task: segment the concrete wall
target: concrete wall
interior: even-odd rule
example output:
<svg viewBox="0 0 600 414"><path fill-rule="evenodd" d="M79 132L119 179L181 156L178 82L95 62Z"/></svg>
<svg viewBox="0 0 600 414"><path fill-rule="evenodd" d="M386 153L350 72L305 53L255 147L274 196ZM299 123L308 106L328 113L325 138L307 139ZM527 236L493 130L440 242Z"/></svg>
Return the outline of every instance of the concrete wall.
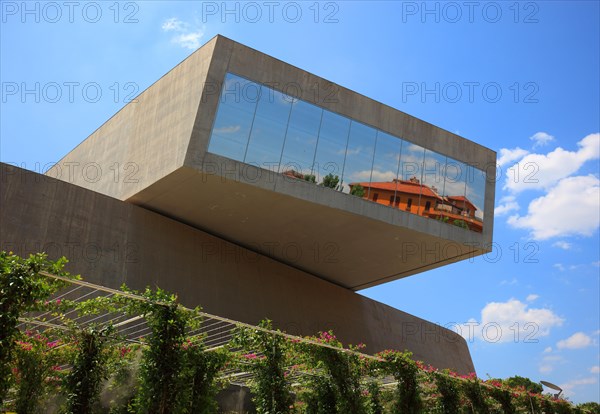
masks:
<svg viewBox="0 0 600 414"><path fill-rule="evenodd" d="M191 306L201 305L207 312L254 324L265 318L273 319L277 326L292 334L309 335L321 330L333 329L344 343L366 343L370 353L390 348L411 350L415 357L440 368L452 368L463 374L474 370L466 342L458 335L435 325L228 242L181 223L147 210L68 183L2 164L0 180L0 234L1 248L22 255L45 250L53 259L65 254L71 261L67 270L82 274L85 280L111 287L119 287L122 283L139 290L150 284L177 293L182 305Z"/></svg>
<svg viewBox="0 0 600 414"><path fill-rule="evenodd" d="M126 199L152 183L157 181L183 165L190 141L216 40L212 40L171 70L108 120L48 171L47 175L120 199ZM115 165L120 175L115 176ZM103 172L97 177L98 168ZM68 173L77 170L77 175Z"/></svg>

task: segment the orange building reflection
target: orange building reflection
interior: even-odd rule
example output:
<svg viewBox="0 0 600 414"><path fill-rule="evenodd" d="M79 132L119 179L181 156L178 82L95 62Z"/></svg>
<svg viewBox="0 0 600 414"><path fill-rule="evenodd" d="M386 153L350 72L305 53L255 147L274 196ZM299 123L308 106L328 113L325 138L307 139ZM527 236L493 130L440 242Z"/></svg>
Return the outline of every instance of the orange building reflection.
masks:
<svg viewBox="0 0 600 414"><path fill-rule="evenodd" d="M363 182L350 184L351 192L355 192L358 185L364 189L363 198L384 205L394 207L415 214L446 222L478 232L482 231L482 221L474 214L477 210L474 204L463 195L440 195L436 187L422 184L415 176L407 180L395 179L389 182Z"/></svg>

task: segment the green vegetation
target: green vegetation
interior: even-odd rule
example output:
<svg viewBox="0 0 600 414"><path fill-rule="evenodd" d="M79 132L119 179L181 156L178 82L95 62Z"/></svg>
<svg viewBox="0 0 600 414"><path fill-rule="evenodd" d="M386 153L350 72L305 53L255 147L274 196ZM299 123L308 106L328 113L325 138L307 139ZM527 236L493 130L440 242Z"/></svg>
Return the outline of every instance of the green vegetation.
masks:
<svg viewBox="0 0 600 414"><path fill-rule="evenodd" d="M541 394L543 390L542 384L535 383L528 378L523 377L519 376L512 376L502 381L509 386L514 388L521 387L527 391L533 393Z"/></svg>
<svg viewBox="0 0 600 414"><path fill-rule="evenodd" d="M460 227L468 230L469 228L467 223L463 220L454 220L452 224L458 227Z"/></svg>
<svg viewBox="0 0 600 414"><path fill-rule="evenodd" d="M351 189L350 194L359 197L363 197L365 194L365 189L359 184L355 184L357 185L353 185Z"/></svg>
<svg viewBox="0 0 600 414"><path fill-rule="evenodd" d="M345 347L331 330L308 338L291 337L273 329L271 321L265 320L257 327L241 325L231 331L232 339L224 346L208 349L200 332L203 315L199 308L187 309L178 304L176 296L159 289L136 292L123 287L120 293L75 301L55 295L76 278L63 271L65 258L52 263L42 254L23 259L10 253L1 252L0 290L1 356L3 410L30 414L52 406L55 412L68 413L213 413L218 411L216 399L219 390L232 380L231 372L252 373L249 383L257 413L287 414L482 413L600 413L598 403L587 403L576 406L567 401L541 394L541 386L526 378L516 376L504 380L492 379L483 382L473 374L459 375L448 370L440 371L412 359L411 353L389 350L372 357L362 354L363 345ZM115 312L125 317L141 318L148 329L148 335L132 343L119 335L118 324L89 322ZM63 322L60 326L48 324L29 330L21 330L17 327L30 312ZM44 276L43 271L64 277L66 281ZM87 324L78 324L78 320L88 320Z"/></svg>
<svg viewBox="0 0 600 414"><path fill-rule="evenodd" d="M334 177L334 175L330 173L324 177L322 183L320 184L326 187L338 190L339 188L339 180L340 182L339 176L335 175Z"/></svg>
<svg viewBox="0 0 600 414"><path fill-rule="evenodd" d="M316 183L316 176L312 174L307 174L303 176L303 178L304 180L312 183Z"/></svg>

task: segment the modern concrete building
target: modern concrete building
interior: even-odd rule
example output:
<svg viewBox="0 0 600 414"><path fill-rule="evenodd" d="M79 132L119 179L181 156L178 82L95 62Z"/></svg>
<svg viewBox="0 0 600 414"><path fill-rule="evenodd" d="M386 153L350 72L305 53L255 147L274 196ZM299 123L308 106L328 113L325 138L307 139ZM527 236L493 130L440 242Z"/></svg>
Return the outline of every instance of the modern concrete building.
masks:
<svg viewBox="0 0 600 414"><path fill-rule="evenodd" d="M411 350L415 357L440 368L451 368L463 373L475 370L465 341L454 332L369 299L353 291L398 279L485 253L492 247L494 188L495 152L472 142L219 35L208 42L118 112L65 157L44 177L7 165L2 165L2 247L22 254L43 249L54 255L72 256L71 270L91 281L113 287L126 283L135 289L154 284L176 293L186 306L202 305L207 312L254 324L267 316L289 333L306 335L333 328L344 343L367 343L369 353L391 348ZM352 183L396 183L414 177L462 210L475 208L481 231L474 231L424 215L373 201L367 185L359 195ZM414 204L420 206L423 193L416 193Z"/></svg>

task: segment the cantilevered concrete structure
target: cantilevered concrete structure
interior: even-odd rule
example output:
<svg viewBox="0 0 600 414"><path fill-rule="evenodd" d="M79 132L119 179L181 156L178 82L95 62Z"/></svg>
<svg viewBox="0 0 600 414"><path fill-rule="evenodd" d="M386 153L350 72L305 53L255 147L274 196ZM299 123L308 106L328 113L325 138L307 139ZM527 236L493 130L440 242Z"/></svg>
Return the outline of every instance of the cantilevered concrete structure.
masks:
<svg viewBox="0 0 600 414"><path fill-rule="evenodd" d="M352 292L486 253L492 245L494 188L495 152L472 142L219 35L200 48L116 114L66 156L44 178L3 164L2 207L2 247L23 254L52 245L69 257L67 246L95 246L102 254L91 262L82 249L70 266L91 281L114 287L124 282L135 288L156 284L177 294L187 306L202 305L208 312L255 324L266 316L291 333L310 334L332 327L344 342L365 342L372 353L386 348L407 349L434 366L466 372L474 371L465 341L455 333ZM373 194L362 194L355 183L417 180L436 194L437 205L420 203L420 193L403 202L404 209L395 208L397 200L391 195L387 206ZM448 210L446 200L464 200L476 206L479 231L472 231L463 220L432 220L419 209Z"/></svg>

